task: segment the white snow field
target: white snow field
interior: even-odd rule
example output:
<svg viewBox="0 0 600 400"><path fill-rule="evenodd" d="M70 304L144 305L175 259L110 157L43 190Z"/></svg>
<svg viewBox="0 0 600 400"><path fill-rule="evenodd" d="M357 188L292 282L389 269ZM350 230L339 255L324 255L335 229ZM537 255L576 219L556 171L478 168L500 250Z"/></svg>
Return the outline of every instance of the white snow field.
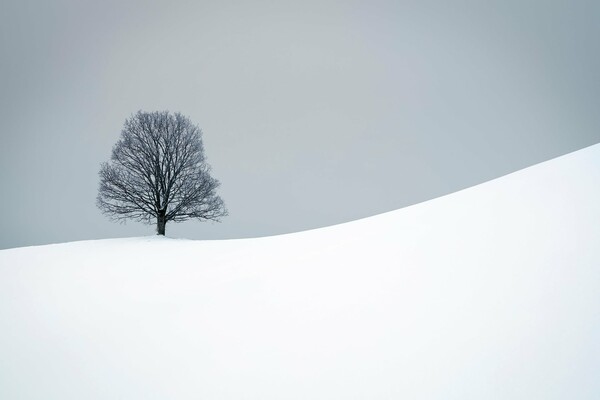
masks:
<svg viewBox="0 0 600 400"><path fill-rule="evenodd" d="M0 399L258 399L600 399L600 144L465 190L404 209L345 224L287 235L244 240L196 241L152 237L77 242L0 251Z"/></svg>

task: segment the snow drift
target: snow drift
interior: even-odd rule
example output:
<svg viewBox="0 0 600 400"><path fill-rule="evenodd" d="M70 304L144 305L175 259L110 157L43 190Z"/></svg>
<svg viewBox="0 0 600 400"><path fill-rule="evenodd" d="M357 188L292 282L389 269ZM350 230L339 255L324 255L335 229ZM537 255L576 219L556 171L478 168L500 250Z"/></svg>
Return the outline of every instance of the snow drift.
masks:
<svg viewBox="0 0 600 400"><path fill-rule="evenodd" d="M598 399L600 392L600 149L597 145L457 193L407 208L350 223L288 235L253 239L217 241L173 240L155 237L90 241L0 251L0 399L504 399Z"/></svg>

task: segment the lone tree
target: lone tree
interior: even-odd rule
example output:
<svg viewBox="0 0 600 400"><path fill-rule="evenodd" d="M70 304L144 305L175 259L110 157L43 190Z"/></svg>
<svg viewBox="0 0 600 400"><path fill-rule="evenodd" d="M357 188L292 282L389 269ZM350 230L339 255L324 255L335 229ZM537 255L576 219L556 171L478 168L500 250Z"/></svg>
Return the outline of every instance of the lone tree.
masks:
<svg viewBox="0 0 600 400"><path fill-rule="evenodd" d="M139 111L125 121L120 138L113 148L111 160L102 164L100 171L100 182L97 204L101 211L115 220L133 219L151 224L155 219L157 226L157 234L164 235L166 222L179 222L192 219L219 221L220 217L227 216L227 211L222 200L215 192L221 183L210 176L210 166L206 163L200 129L186 117L178 113Z"/></svg>

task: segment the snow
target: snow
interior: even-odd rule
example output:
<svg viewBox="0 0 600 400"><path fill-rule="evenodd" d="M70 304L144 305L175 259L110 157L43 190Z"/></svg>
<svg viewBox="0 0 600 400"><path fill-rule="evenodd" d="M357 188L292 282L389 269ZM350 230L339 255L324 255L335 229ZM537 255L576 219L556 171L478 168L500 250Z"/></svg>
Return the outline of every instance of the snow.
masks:
<svg viewBox="0 0 600 400"><path fill-rule="evenodd" d="M378 216L321 229L265 238L216 241L193 241L153 237L76 242L0 251L0 399L597 399L600 394L600 144L459 192Z"/></svg>

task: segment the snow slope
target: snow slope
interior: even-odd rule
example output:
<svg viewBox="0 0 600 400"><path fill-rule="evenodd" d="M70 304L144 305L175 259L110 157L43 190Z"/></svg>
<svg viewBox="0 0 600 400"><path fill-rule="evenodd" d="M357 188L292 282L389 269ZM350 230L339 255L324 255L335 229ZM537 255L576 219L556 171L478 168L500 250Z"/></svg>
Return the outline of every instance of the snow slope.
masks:
<svg viewBox="0 0 600 400"><path fill-rule="evenodd" d="M0 399L553 399L600 399L600 144L466 190L400 210L329 228L266 238L220 241L189 241L154 237L78 242L0 251Z"/></svg>

